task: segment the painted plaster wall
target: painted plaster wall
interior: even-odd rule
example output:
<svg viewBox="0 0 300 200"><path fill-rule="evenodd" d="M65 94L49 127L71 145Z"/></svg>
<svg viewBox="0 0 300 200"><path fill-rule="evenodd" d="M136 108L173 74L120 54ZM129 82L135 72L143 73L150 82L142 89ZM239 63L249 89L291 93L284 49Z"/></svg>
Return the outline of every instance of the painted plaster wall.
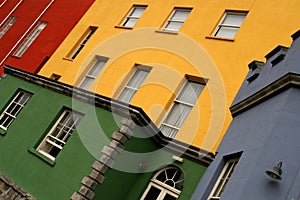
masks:
<svg viewBox="0 0 300 200"><path fill-rule="evenodd" d="M17 78L10 75L8 75L0 81L0 107L2 111L14 95L18 89L23 89L33 94L25 106L5 132L1 131L0 138L0 171L19 186L36 198L45 200L62 199L69 199L73 193L79 190L82 178L90 173L93 162L101 157L101 151L104 145L109 145L111 134L119 129L119 123L121 117L108 111L90 105L77 100L72 101L72 98ZM135 160L135 162L128 162L126 155L121 155L116 162L116 168L109 170L105 175L105 184L97 186L95 199L101 199L105 198L113 200L139 198L152 177L152 172L146 173L139 171L141 173L131 173L121 169L125 167L127 161L128 166L134 169L138 170L139 163L147 161L148 167L152 168L160 162L165 163L172 163L172 153L162 150L159 153L151 157L145 156ZM36 148L39 143L45 136L57 119L59 113L64 107L71 108L84 114L83 118L64 147L55 160L55 164L47 162L42 158L28 151ZM186 177L186 185L179 199L189 199L193 191L200 179L206 167L199 163L186 159L183 164L176 164L184 173ZM132 153L144 153L156 151L160 148L152 139L147 139L134 137L126 143L125 150ZM137 126L133 130L135 134L140 135L144 134L142 127Z"/></svg>
<svg viewBox="0 0 300 200"><path fill-rule="evenodd" d="M2 38L0 40L0 60L1 64L0 73L2 75L4 63L30 72L37 73L40 68L54 52L56 49L91 5L94 1L93 0L81 1L76 0L72 1L65 0L61 1L54 1L47 11L46 11L39 20L48 22L47 26L21 57L12 56L12 54L16 49L15 45L20 40L22 36L52 0L28 0L24 1L16 0L8 1L0 8L0 22L2 22L12 9L16 6L18 2L21 2L14 12L13 12L8 16L13 16L17 18L15 22ZM5 58L12 49L14 50L6 60Z"/></svg>
<svg viewBox="0 0 300 200"><path fill-rule="evenodd" d="M300 89L293 88L277 96L234 118L220 146L218 155L206 172L196 190L193 196L193 200L199 199L206 200L219 174L218 169L224 165L224 157L235 153L242 152L242 155L234 172L223 194L221 199L227 200L244 199L266 199L278 200L287 199L291 200L290 196L290 189L296 187L292 184L298 183L299 158L298 153L300 151L298 142L299 138L298 133L300 121L298 116L300 111L299 107L300 99ZM265 170L273 168L279 161L283 162L283 177L282 181L278 182L272 180L265 174ZM299 192L292 195L294 199L298 199Z"/></svg>
<svg viewBox="0 0 300 200"><path fill-rule="evenodd" d="M1 172L10 178L26 191L30 193L37 199L68 199L77 188L80 187L80 181L84 175L88 173L91 165L93 161L93 157L86 151L80 140L76 130L61 153L57 158L56 163L53 167L38 157L27 151L31 148L34 148L45 135L61 110L63 105L71 107L70 98L61 95L29 83L28 83L9 76L0 81L1 99L1 111L13 95L14 95L18 88L34 93L24 108L8 129L5 136L0 136L1 149L0 164L0 168Z"/></svg>
<svg viewBox="0 0 300 200"><path fill-rule="evenodd" d="M54 73L62 76L60 81L76 86L95 54L110 58L101 73L91 86L89 90L111 97L115 98L127 79L135 64L141 64L148 65L153 67L149 75L131 102L133 104L141 107L158 126L181 86L185 74L203 77L209 80L197 103L180 130L175 139L211 151L215 151L231 119L228 109L247 71L245 67L253 58L262 59L263 55L279 43L288 46L291 42L288 36L299 28L300 6L299 1L282 2L278 0L272 1L256 1L252 0L240 1L218 1L194 0L184 1L180 0L170 1L160 1L146 0L141 2L132 0L128 1L96 1L83 17L57 50L39 74L49 77ZM247 16L234 40L223 40L209 37L226 10L250 11ZM164 24L174 7L188 7L193 9L177 35L157 32ZM134 4L139 5L147 5L147 8L132 30L117 27ZM68 54L89 26L98 26L97 30L84 48L74 60L66 59Z"/></svg>
<svg viewBox="0 0 300 200"><path fill-rule="evenodd" d="M245 101L257 93L262 95L264 94L258 92L267 87L272 85L273 90L280 88L277 92L249 108L235 115L231 124L218 149L218 153L215 159L205 172L191 200L206 200L208 197L224 165L225 157L235 153L242 152L240 159L221 197L222 200L249 199L295 200L300 198L299 187L300 182L299 175L299 152L300 148L299 143L299 129L300 120L299 116L300 108L300 90L295 80L295 85L291 84L286 87L280 87L283 85L275 85L281 77L292 73L296 77L300 75L299 60L300 44L299 31L294 36L294 41L285 56L284 60L273 66L272 61L278 57L282 52L273 53L273 56L268 58L265 65L261 68L260 73L257 79L250 83L246 79L243 83L233 103L233 107ZM271 169L280 161L283 163L282 168L283 172L281 181L274 181L265 174L265 170ZM247 78L253 73L250 69Z"/></svg>
<svg viewBox="0 0 300 200"><path fill-rule="evenodd" d="M125 200L140 199L147 187L153 177L157 171L151 172L143 173L142 174L143 170L139 171L142 173L129 173L121 172L116 170L112 170L107 173L107 180L101 185L96 188L95 195L94 199L109 199L116 200L123 199ZM200 164L185 158L183 163L172 162L171 166L175 166L179 168L184 173L185 179L184 186L182 191L178 199L181 200L190 200L193 193L204 172L206 167ZM155 159L154 158L147 160L147 164L151 167L151 163L161 159L170 160L172 154L167 152L163 152L161 156ZM138 166L135 167L138 168Z"/></svg>

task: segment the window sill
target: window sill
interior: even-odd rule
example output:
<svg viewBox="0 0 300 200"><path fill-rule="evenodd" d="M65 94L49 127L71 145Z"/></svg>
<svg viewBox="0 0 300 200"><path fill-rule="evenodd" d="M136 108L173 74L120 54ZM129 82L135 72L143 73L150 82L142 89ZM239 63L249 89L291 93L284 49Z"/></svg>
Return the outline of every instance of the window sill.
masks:
<svg viewBox="0 0 300 200"><path fill-rule="evenodd" d="M34 155L41 159L51 166L54 166L56 162L57 161L54 161L50 159L36 150L37 149L31 148L27 150L29 151L29 152Z"/></svg>
<svg viewBox="0 0 300 200"><path fill-rule="evenodd" d="M12 58L21 59L21 56L19 56L11 55Z"/></svg>
<svg viewBox="0 0 300 200"><path fill-rule="evenodd" d="M170 34L174 35L178 35L178 32L177 31L173 31L160 29L159 30L155 30L155 32L160 33Z"/></svg>
<svg viewBox="0 0 300 200"><path fill-rule="evenodd" d="M65 57L63 57L63 60L71 61L75 60L70 58Z"/></svg>
<svg viewBox="0 0 300 200"><path fill-rule="evenodd" d="M115 28L125 29L132 30L133 28L134 27L122 26L115 26Z"/></svg>
<svg viewBox="0 0 300 200"><path fill-rule="evenodd" d="M1 128L0 129L0 135L5 136L6 134L6 130L5 130Z"/></svg>
<svg viewBox="0 0 300 200"><path fill-rule="evenodd" d="M209 39L213 39L227 41L234 42L234 39L230 38L226 38L214 36L207 36L204 38Z"/></svg>

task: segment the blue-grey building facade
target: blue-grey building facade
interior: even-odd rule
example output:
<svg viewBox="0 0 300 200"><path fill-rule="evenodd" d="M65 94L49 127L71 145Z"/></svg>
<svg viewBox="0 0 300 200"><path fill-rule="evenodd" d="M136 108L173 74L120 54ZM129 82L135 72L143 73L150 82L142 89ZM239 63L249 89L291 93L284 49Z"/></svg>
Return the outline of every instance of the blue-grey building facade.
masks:
<svg viewBox="0 0 300 200"><path fill-rule="evenodd" d="M230 109L232 113L233 120L217 151L216 158L207 169L191 199L194 200L214 200L218 199L225 200L300 200L300 194L300 106L300 30L292 35L293 42L290 48L279 46L265 56L267 62L254 61L249 64L249 71ZM282 174L277 170L280 180L274 179L266 174L266 170L271 170L276 165L281 168Z"/></svg>

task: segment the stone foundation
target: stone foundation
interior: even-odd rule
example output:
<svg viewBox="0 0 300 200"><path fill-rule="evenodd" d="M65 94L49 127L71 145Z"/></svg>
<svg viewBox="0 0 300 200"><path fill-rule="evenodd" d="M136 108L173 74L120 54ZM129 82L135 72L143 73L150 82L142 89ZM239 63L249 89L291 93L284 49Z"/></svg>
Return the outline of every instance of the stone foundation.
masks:
<svg viewBox="0 0 300 200"><path fill-rule="evenodd" d="M0 200L37 200L18 186L12 181L6 177L6 176L1 173L0 174Z"/></svg>

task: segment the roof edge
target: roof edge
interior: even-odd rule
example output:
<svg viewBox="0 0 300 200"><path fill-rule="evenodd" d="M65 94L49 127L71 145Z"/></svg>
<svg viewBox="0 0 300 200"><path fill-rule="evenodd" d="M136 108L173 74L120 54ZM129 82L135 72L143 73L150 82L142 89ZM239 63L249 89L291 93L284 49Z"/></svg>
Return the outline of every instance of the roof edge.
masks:
<svg viewBox="0 0 300 200"><path fill-rule="evenodd" d="M33 83L40 86L62 94L67 96L71 96L81 101L91 104L96 105L96 106L120 115L126 117L130 118L136 123L141 126L144 126L149 135L153 136L153 138L160 146L165 147L170 151L184 155L191 159L201 163L207 166L214 160L214 153L210 152L194 146L178 141L172 138L168 138L162 134L162 133L143 110L142 108L124 103L120 101L98 94L67 84L57 81L51 79L40 75L35 74L19 69L15 68L11 66L5 65L4 68L4 73L9 74L20 79Z"/></svg>

